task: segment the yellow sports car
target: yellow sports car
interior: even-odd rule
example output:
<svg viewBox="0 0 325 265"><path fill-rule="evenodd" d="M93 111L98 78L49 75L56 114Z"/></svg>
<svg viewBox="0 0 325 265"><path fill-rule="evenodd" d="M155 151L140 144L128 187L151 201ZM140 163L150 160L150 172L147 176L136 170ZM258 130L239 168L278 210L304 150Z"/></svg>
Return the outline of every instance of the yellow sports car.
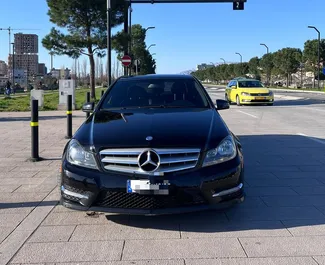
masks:
<svg viewBox="0 0 325 265"><path fill-rule="evenodd" d="M274 101L274 96L273 92L263 85L259 80L242 78L238 78L230 81L226 88L225 93L225 99L230 103L235 102L238 106L242 105L251 104L262 104L273 105Z"/></svg>

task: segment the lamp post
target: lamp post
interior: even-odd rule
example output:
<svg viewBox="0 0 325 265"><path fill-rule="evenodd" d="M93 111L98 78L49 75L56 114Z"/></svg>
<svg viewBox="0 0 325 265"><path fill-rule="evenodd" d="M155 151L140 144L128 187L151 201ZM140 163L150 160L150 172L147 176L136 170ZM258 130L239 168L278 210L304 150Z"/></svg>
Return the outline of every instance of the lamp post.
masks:
<svg viewBox="0 0 325 265"><path fill-rule="evenodd" d="M267 55L269 52L269 47L265 44L262 43L259 45L264 46L265 46L267 50Z"/></svg>
<svg viewBox="0 0 325 265"><path fill-rule="evenodd" d="M242 55L239 53L237 52L235 53L239 55L241 59L240 58L241 70L241 75L242 73Z"/></svg>
<svg viewBox="0 0 325 265"><path fill-rule="evenodd" d="M221 58L219 59L223 60L224 64L226 64L226 63L225 59Z"/></svg>
<svg viewBox="0 0 325 265"><path fill-rule="evenodd" d="M318 34L318 90L320 87L320 32L316 27L312 26L308 26L308 28L311 28L316 30Z"/></svg>
<svg viewBox="0 0 325 265"><path fill-rule="evenodd" d="M107 0L107 78L108 82L107 86L109 87L111 84L111 0Z"/></svg>
<svg viewBox="0 0 325 265"><path fill-rule="evenodd" d="M269 54L269 48L266 44L262 43L259 45L266 47L267 51L267 54ZM267 85L269 85L270 77L268 72L267 75Z"/></svg>
<svg viewBox="0 0 325 265"><path fill-rule="evenodd" d="M15 57L14 59L15 51L15 44L13 43L11 43L13 47L12 62L12 86L14 86L15 82L14 83L15 77L15 71L14 73L15 67Z"/></svg>
<svg viewBox="0 0 325 265"><path fill-rule="evenodd" d="M151 27L147 27L145 31L145 33L150 29L155 29L155 27L153 26L149 26Z"/></svg>
<svg viewBox="0 0 325 265"><path fill-rule="evenodd" d="M156 46L156 44L152 44L146 49L149 50L152 46Z"/></svg>

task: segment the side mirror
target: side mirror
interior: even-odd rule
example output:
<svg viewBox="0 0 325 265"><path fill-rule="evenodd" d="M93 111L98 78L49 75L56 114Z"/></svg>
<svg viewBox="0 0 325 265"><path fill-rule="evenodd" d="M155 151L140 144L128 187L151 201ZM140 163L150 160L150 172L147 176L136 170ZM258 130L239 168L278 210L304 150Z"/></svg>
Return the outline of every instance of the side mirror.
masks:
<svg viewBox="0 0 325 265"><path fill-rule="evenodd" d="M85 112L89 113L93 111L94 109L94 102L88 102L84 104L83 103L82 110L84 112Z"/></svg>
<svg viewBox="0 0 325 265"><path fill-rule="evenodd" d="M236 89L238 87L236 86L231 86L231 89Z"/></svg>
<svg viewBox="0 0 325 265"><path fill-rule="evenodd" d="M217 98L216 103L217 110L229 109L230 107L230 106L228 102L229 101L218 99Z"/></svg>

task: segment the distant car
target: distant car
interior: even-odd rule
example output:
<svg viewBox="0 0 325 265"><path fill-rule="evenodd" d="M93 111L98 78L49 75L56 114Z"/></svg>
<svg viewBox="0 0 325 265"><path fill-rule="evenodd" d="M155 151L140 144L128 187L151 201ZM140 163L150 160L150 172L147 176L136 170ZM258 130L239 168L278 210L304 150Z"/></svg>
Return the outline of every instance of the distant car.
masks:
<svg viewBox="0 0 325 265"><path fill-rule="evenodd" d="M234 79L229 82L226 88L225 93L225 99L230 103L236 103L238 106L243 105L263 104L270 105L274 105L274 96L273 92L266 87L258 80L242 78L237 78L239 79Z"/></svg>
<svg viewBox="0 0 325 265"><path fill-rule="evenodd" d="M218 112L229 107L228 102L218 99L214 104L202 85L195 77L188 75L143 75L145 76L122 77L112 84L95 107L94 103L88 102L83 107L83 111L93 113L80 127L64 149L62 160L62 170L60 178L61 202L64 207L85 211L148 215L169 214L228 207L235 203L241 203L244 199L244 163L241 143L237 137L231 132Z"/></svg>

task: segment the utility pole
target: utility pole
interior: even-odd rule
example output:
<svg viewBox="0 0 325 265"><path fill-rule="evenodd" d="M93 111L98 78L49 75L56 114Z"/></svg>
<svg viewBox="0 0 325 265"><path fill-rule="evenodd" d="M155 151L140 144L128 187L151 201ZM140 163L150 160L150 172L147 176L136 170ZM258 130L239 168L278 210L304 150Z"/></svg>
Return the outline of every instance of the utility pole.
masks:
<svg viewBox="0 0 325 265"><path fill-rule="evenodd" d="M129 52L128 52L131 57L132 58L133 58L132 49L132 25L131 21L132 17L132 13L133 9L132 11L131 1L130 0L129 9L129 36L130 40L129 43ZM129 74L131 77L132 73L132 68L130 65L129 70Z"/></svg>
<svg viewBox="0 0 325 265"><path fill-rule="evenodd" d="M269 54L269 48L266 44L262 43L259 45L264 46L265 46L267 50L267 54ZM267 85L269 85L270 79L270 75L271 74L267 73Z"/></svg>
<svg viewBox="0 0 325 265"><path fill-rule="evenodd" d="M11 43L13 46L12 62L12 86L14 86L15 82L15 57L14 59L15 51L15 44L13 43Z"/></svg>
<svg viewBox="0 0 325 265"><path fill-rule="evenodd" d="M240 53L236 52L236 54L240 56L241 60L240 58L241 68L241 76L243 74L242 63L242 55Z"/></svg>

